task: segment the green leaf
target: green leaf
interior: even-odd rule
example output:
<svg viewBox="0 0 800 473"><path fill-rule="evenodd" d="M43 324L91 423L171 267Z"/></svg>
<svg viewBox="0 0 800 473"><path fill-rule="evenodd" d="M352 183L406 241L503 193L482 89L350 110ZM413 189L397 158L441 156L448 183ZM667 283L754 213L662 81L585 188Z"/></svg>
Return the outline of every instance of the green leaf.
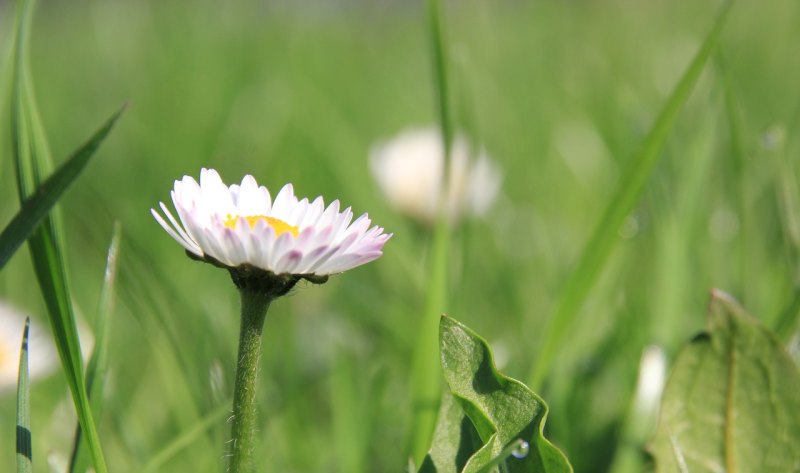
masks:
<svg viewBox="0 0 800 473"><path fill-rule="evenodd" d="M44 182L38 188L22 205L19 211L0 234L0 270L4 266L19 247L30 235L41 220L61 198L64 193L81 173L124 110L124 105L80 148L68 158L66 162Z"/></svg>
<svg viewBox="0 0 800 473"><path fill-rule="evenodd" d="M84 382L82 359L67 277L67 266L61 249L63 237L57 213L53 211L43 218L39 227L30 235L28 242L36 276L47 307L50 324L65 376L72 395L79 421L85 433L96 473L106 473L107 469ZM22 0L19 6L16 20L11 123L13 156L16 172L20 203L28 201L40 187L49 167L50 155L46 137L36 105L29 71L27 45L33 6L33 1Z"/></svg>
<svg viewBox="0 0 800 473"><path fill-rule="evenodd" d="M800 390L800 373L775 336L741 308L731 297L719 291L713 291L707 331L695 337L678 356L663 396L659 426L650 447L658 472L796 472L800 471Z"/></svg>
<svg viewBox="0 0 800 473"><path fill-rule="evenodd" d="M542 331L542 347L532 368L529 378L529 384L535 388L540 385L552 363L552 359L563 342L587 296L599 277L618 240L618 231L627 215L633 210L663 149L667 137L681 109L694 87L718 40L733 2L726 2L699 50L668 98L638 152L630 162L612 198L583 251L577 264L570 272L566 283L558 298L555 312Z"/></svg>
<svg viewBox="0 0 800 473"><path fill-rule="evenodd" d="M420 473L457 473L462 471L468 460L482 445L477 432L457 400L448 390L443 395L439 410L438 419L433 436L433 442L427 455L420 468Z"/></svg>
<svg viewBox="0 0 800 473"><path fill-rule="evenodd" d="M111 242L109 246L103 286L98 307L95 345L87 367L86 376L86 387L90 400L92 411L97 419L101 415L104 403L103 394L108 366L108 343L110 328L109 321L113 310L114 296L114 290L117 274L117 265L121 231L121 225L117 221L114 226ZM89 464L82 431L80 424L76 427L75 436L71 455L69 472L79 472L86 471Z"/></svg>
<svg viewBox="0 0 800 473"><path fill-rule="evenodd" d="M469 473L502 471L510 473L559 472L573 472L564 454L542 435L548 407L543 400L520 382L497 372L487 343L473 331L453 319L443 316L440 325L441 360L444 376L453 396L444 397L433 445L420 470L425 473L435 472L440 473L454 472Z"/></svg>
<svg viewBox="0 0 800 473"><path fill-rule="evenodd" d="M29 333L30 319L26 318L23 334L20 355L17 395L16 432L16 469L17 473L32 473L32 438L30 427L29 373L29 343Z"/></svg>

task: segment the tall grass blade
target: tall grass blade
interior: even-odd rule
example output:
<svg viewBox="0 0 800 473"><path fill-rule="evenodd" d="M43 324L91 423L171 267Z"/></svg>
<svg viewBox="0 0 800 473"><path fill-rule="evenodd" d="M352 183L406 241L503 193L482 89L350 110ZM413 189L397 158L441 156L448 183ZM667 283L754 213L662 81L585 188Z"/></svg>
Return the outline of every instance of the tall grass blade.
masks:
<svg viewBox="0 0 800 473"><path fill-rule="evenodd" d="M84 430L92 457L96 473L106 473L107 469L92 414L84 380L82 359L68 283L66 263L61 248L63 238L57 214L52 211L31 235L28 242L36 276L46 304L51 327L64 371L73 399L79 421ZM17 13L12 94L12 113L11 120L13 157L16 170L20 203L27 201L41 184L49 166L49 151L47 141L35 103L33 88L29 73L27 44L33 8L33 1L21 0Z"/></svg>
<svg viewBox="0 0 800 473"><path fill-rule="evenodd" d="M33 471L32 466L32 438L30 427L29 373L29 347L28 343L30 319L26 318L23 334L20 355L17 394L16 433L16 469L17 473L30 473Z"/></svg>
<svg viewBox="0 0 800 473"><path fill-rule="evenodd" d="M56 171L34 191L31 197L24 201L19 211L0 234L0 268L1 270L11 257L34 230L41 220L59 200L83 170L124 110L124 105L80 148Z"/></svg>
<svg viewBox="0 0 800 473"><path fill-rule="evenodd" d="M554 355L565 339L567 332L572 326L584 301L595 283L618 240L617 233L625 218L631 211L638 200L659 157L668 135L681 109L694 87L718 40L733 2L726 2L701 47L668 98L638 152L627 168L608 206L584 249L576 266L572 271L558 299L555 312L544 327L542 345L529 375L529 385L534 389L539 388L551 365Z"/></svg>
<svg viewBox="0 0 800 473"><path fill-rule="evenodd" d="M88 393L92 410L97 419L101 415L104 404L103 394L108 366L108 343L110 328L110 320L114 304L114 290L117 277L117 266L119 247L121 235L121 225L116 221L108 251L104 282L98 306L96 329L95 346L87 367L86 376L86 389ZM70 462L69 472L81 472L86 471L89 464L81 427L77 425Z"/></svg>
<svg viewBox="0 0 800 473"><path fill-rule="evenodd" d="M439 319L445 309L447 302L447 296L450 226L445 213L449 168L450 149L453 134L449 102L446 49L442 27L440 0L427 0L427 14L433 60L434 86L444 155L441 188L438 205L440 210L433 236L433 242L430 255L430 266L425 307L417 338L412 367L412 415L410 453L413 459L418 462L423 459L429 447L435 426L442 386L441 372L438 363L438 329Z"/></svg>

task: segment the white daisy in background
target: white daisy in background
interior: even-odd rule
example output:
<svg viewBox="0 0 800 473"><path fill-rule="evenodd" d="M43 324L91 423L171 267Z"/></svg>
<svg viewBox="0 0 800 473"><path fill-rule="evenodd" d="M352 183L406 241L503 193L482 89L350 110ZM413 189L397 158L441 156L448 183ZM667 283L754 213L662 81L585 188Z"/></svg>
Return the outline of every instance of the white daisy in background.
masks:
<svg viewBox="0 0 800 473"><path fill-rule="evenodd" d="M26 316L8 303L0 300L0 393L15 389L18 381L19 359L22 337ZM47 333L42 331L38 325L31 322L29 337L29 375L31 380L43 377L53 372L58 367L58 358L57 353Z"/></svg>
<svg viewBox="0 0 800 473"><path fill-rule="evenodd" d="M373 176L392 207L404 214L424 224L430 225L436 220L438 200L442 193L444 160L442 139L437 127L407 129L389 140L373 147L370 153L370 165ZM488 211L500 189L501 172L484 151L479 152L473 161L473 154L465 137L457 135L452 143L445 206L447 216L451 222L456 222L466 216L481 216Z"/></svg>
<svg viewBox="0 0 800 473"><path fill-rule="evenodd" d="M253 270L261 270L277 275L297 276L321 283L328 275L342 272L381 257L384 244L393 235L385 233L383 227L371 226L371 221L366 213L354 220L350 207L341 211L338 199L326 207L322 198L297 200L291 184L286 184L273 200L266 187L258 185L252 175L246 175L240 185L225 186L216 170L202 168L199 183L189 176L175 182L171 196L180 221L176 220L165 204L159 203L166 220L156 210L151 209L153 216L172 237L185 248L190 256L230 269L236 283L237 276Z"/></svg>

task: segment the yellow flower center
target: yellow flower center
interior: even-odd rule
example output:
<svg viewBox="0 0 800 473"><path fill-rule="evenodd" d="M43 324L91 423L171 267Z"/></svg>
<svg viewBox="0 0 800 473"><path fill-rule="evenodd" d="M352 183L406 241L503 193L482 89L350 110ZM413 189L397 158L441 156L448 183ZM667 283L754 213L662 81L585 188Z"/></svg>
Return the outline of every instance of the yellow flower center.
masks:
<svg viewBox="0 0 800 473"><path fill-rule="evenodd" d="M296 237L299 233L299 230L297 226L293 226L279 219L272 217L262 215L246 216L241 216L228 214L227 218L224 222L224 226L228 228L235 228L236 225L240 218L244 218L252 229L258 221L263 220L275 230L276 236L279 236L287 231Z"/></svg>

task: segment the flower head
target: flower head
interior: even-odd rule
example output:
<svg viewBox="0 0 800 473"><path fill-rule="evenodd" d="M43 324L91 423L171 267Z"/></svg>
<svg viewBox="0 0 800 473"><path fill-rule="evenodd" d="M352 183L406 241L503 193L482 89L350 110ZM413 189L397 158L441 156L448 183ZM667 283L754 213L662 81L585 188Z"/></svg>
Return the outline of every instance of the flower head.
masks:
<svg viewBox="0 0 800 473"><path fill-rule="evenodd" d="M443 196L443 170L444 166L443 145L441 135L437 129L430 127L403 131L392 139L374 146L370 155L370 166L374 177L390 204L399 211L425 224L430 224L436 220L439 199L445 196L446 216L456 222L466 215L481 216L489 209L499 190L501 178L498 168L483 151L477 154L477 159L471 159L472 153L466 139L460 135L456 136L452 144L446 195Z"/></svg>
<svg viewBox="0 0 800 473"><path fill-rule="evenodd" d="M4 301L0 301L0 392L13 388L17 385L19 365L19 358L23 332L26 316ZM29 375L32 380L45 376L54 371L57 366L58 360L55 349L46 332L42 332L37 324L31 323L29 335Z"/></svg>
<svg viewBox="0 0 800 473"><path fill-rule="evenodd" d="M341 211L338 199L326 207L321 196L310 202L306 197L298 201L291 184L286 184L273 200L266 187L258 185L252 175L246 175L239 185L226 186L214 169L202 169L199 183L189 176L175 182L171 197L180 220L180 224L164 204L159 204L167 220L152 208L152 215L172 237L185 248L190 256L230 269L238 286L237 276L267 272L274 275L301 276L313 281L335 273L339 273L371 261L382 255L382 247L391 236L378 226L373 226L365 213L352 222L353 214L349 207Z"/></svg>

